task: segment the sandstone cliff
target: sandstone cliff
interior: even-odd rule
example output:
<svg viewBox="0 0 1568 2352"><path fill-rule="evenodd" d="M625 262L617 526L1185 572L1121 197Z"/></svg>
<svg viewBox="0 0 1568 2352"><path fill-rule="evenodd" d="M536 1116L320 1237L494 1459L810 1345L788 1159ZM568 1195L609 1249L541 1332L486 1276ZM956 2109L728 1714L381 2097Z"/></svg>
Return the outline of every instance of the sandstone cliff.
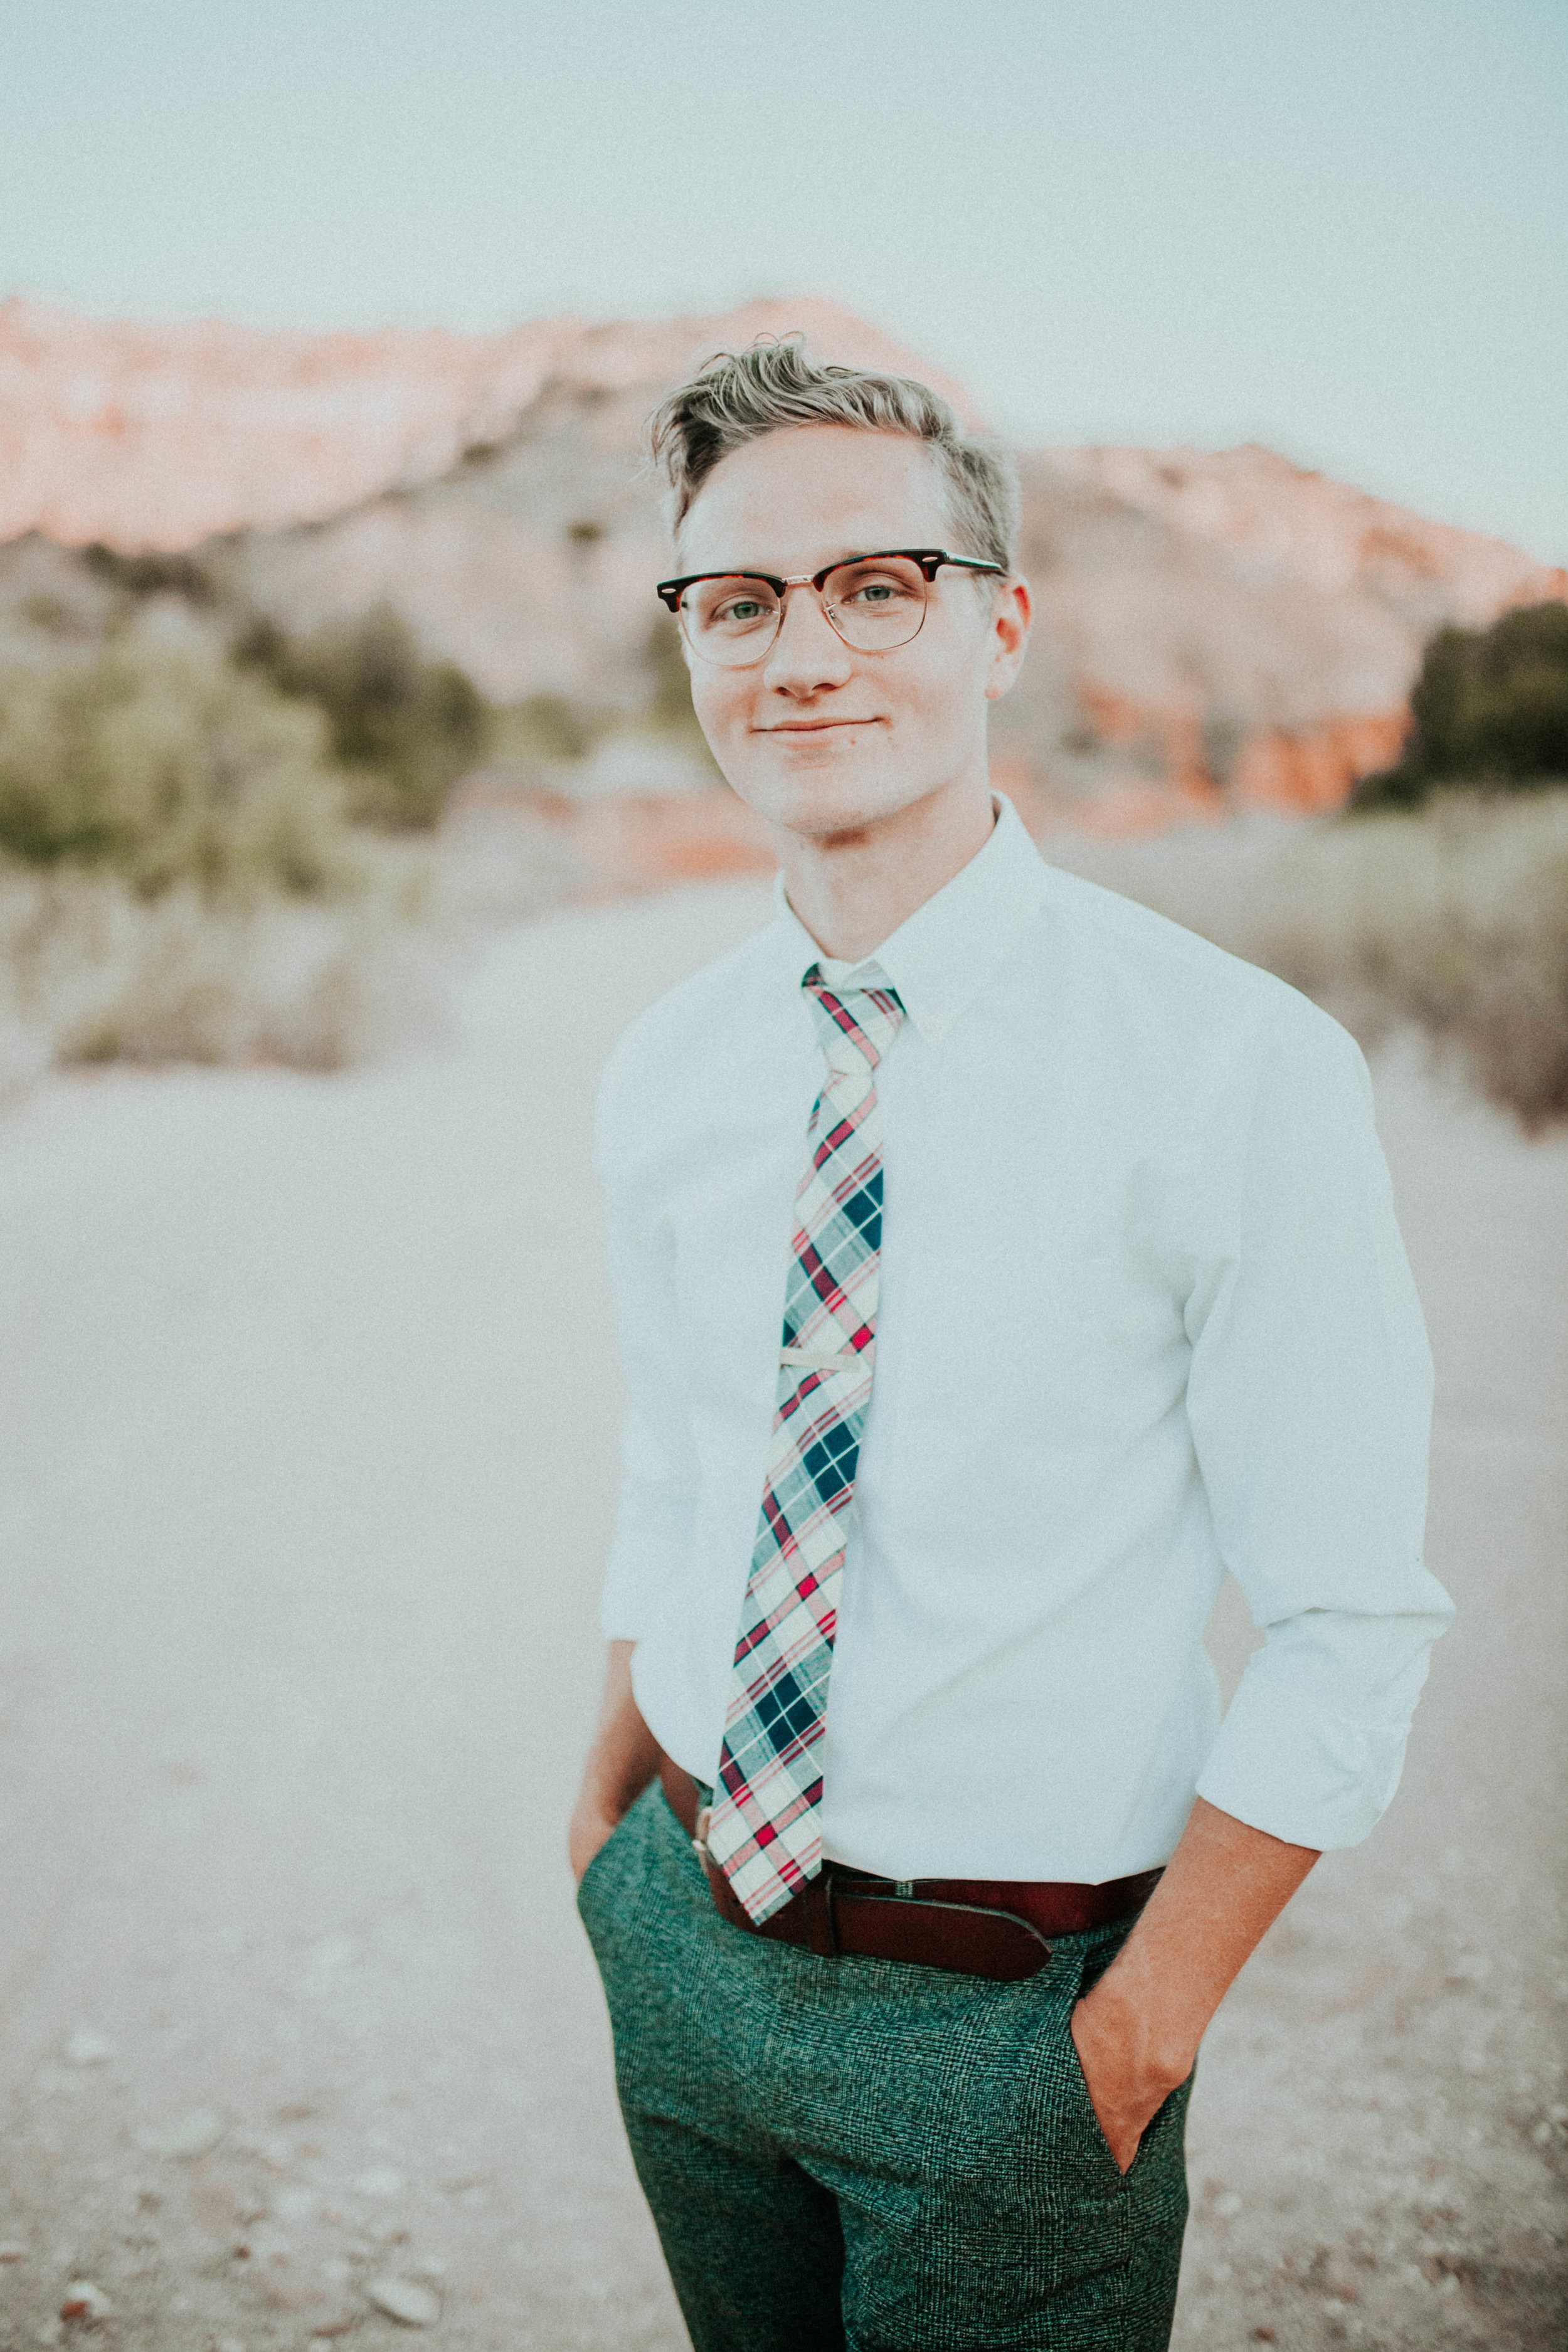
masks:
<svg viewBox="0 0 1568 2352"><path fill-rule="evenodd" d="M0 303L0 538L198 552L238 593L296 629L388 599L499 701L549 694L631 720L656 691L658 614L649 589L668 557L655 490L636 464L641 422L667 383L707 352L802 326L817 355L934 373L877 331L821 300L758 301L722 317L604 325L550 319L489 337L409 331L317 336L206 324L170 328L95 322L31 303ZM1247 804L1308 812L1339 805L1355 775L1394 756L1424 638L1444 620L1484 625L1508 607L1568 593L1568 580L1502 543L1427 520L1253 446L1225 452L1050 448L1026 456L1023 564L1037 589L1041 625L1018 691L996 712L995 751L1007 782L1040 814L1121 827ZM935 377L972 417L963 388Z"/></svg>
<svg viewBox="0 0 1568 2352"><path fill-rule="evenodd" d="M665 383L716 348L802 327L821 356L911 369L914 356L829 301L756 301L720 317L595 324L571 317L542 320L494 335L396 330L358 334L258 330L216 320L178 324L91 320L58 307L15 299L0 302L0 542L37 530L68 546L100 541L124 551L186 549L214 533L321 520L379 492L436 478L471 447L504 438L552 377L587 392ZM925 372L967 410L963 387Z"/></svg>

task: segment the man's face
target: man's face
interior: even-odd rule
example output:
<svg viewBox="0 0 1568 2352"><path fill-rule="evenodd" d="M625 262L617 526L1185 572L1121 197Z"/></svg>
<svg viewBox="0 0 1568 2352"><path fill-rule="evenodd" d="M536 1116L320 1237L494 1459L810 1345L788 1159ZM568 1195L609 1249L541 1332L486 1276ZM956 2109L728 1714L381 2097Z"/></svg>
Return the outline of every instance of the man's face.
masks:
<svg viewBox="0 0 1568 2352"><path fill-rule="evenodd" d="M985 705L1010 687L1024 652L1029 611L1026 588L942 567L931 585L922 628L909 644L883 652L858 652L840 640L810 587L791 588L782 626L766 657L752 668L726 669L687 653L695 711L716 761L739 796L765 818L790 832L817 839L858 831L968 777L985 785ZM727 457L705 481L680 530L678 557L681 572L744 568L780 576L813 575L828 563L863 552L914 547L956 547L930 451L905 436L836 425L812 425L776 430Z"/></svg>

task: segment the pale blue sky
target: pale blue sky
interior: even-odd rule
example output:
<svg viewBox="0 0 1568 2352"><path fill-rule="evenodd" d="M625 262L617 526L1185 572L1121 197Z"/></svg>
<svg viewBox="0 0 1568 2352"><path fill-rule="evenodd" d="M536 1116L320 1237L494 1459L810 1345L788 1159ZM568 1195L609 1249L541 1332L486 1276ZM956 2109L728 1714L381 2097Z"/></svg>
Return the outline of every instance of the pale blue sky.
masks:
<svg viewBox="0 0 1568 2352"><path fill-rule="evenodd" d="M827 291L860 309L968 380L998 425L1025 439L1226 443L1254 437L1387 495L1568 561L1568 0L785 0L770 9L655 0L0 0L0 286L110 314L227 317L317 326L411 322L489 327L558 308L606 316L721 307L754 292Z"/></svg>

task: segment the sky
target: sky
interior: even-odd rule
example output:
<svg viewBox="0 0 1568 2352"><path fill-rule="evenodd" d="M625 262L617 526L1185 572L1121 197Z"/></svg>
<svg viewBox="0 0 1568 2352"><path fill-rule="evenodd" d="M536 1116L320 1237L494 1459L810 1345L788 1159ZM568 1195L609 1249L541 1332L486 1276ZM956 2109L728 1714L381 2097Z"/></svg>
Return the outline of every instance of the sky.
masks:
<svg viewBox="0 0 1568 2352"><path fill-rule="evenodd" d="M803 0L740 9L683 0L0 0L0 288L110 316L228 318L319 328L401 323L487 329L563 310L601 318L718 310L755 294L826 293L845 301L966 382L995 425L1021 441L1225 445L1253 439L1404 503L1568 562L1568 0Z"/></svg>

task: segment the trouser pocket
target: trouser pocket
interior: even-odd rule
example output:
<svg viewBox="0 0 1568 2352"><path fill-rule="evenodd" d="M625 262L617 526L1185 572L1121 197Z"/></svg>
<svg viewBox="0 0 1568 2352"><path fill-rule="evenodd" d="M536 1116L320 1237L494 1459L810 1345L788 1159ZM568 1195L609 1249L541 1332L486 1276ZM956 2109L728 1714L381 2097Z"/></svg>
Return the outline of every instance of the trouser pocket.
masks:
<svg viewBox="0 0 1568 2352"><path fill-rule="evenodd" d="M1050 2168L1059 2191L1092 2198L1117 2197L1124 2179L1100 2125L1071 2031L1072 2014L1086 1985L1101 1974L1121 1946L1121 1936L1101 1945L1088 1944L1075 1952L1058 1945L1054 1963L1040 1982L1041 2006L1031 2057L1033 2100L1032 2132L1042 2160Z"/></svg>
<svg viewBox="0 0 1568 2352"><path fill-rule="evenodd" d="M630 1918L647 1874L650 1811L664 1801L656 1782L634 1801L591 1860L576 1887L576 1907L602 1967L605 1943L618 1924Z"/></svg>

